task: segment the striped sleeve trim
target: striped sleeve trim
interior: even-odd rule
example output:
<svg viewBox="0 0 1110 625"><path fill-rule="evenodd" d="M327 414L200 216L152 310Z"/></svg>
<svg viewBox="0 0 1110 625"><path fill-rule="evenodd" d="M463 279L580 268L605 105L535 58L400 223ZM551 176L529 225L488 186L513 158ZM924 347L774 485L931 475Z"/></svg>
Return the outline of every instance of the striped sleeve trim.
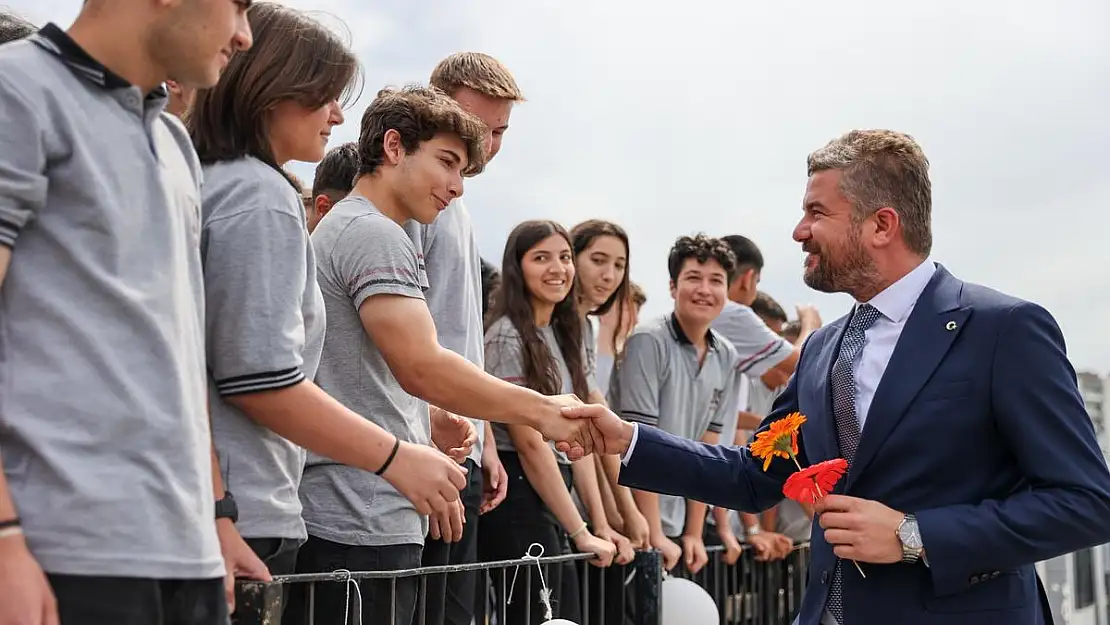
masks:
<svg viewBox="0 0 1110 625"><path fill-rule="evenodd" d="M14 222L0 217L0 244L9 247L14 247L14 243L20 232L21 226Z"/></svg>
<svg viewBox="0 0 1110 625"><path fill-rule="evenodd" d="M723 430L723 424L721 423L711 422L708 426L707 431L711 433L715 433L720 434Z"/></svg>
<svg viewBox="0 0 1110 625"><path fill-rule="evenodd" d="M629 410L621 411L621 415L625 420L636 423L640 423L651 426L657 426L659 421L659 417L640 412Z"/></svg>
<svg viewBox="0 0 1110 625"><path fill-rule="evenodd" d="M239 376L216 381L217 390L223 396L266 391L278 390L292 386L301 382L306 379L302 371L297 368L284 369L286 370Z"/></svg>
<svg viewBox="0 0 1110 625"><path fill-rule="evenodd" d="M777 340L770 343L755 353L739 362L736 369L742 373L746 373L756 365L774 356L787 344L783 341Z"/></svg>
<svg viewBox="0 0 1110 625"><path fill-rule="evenodd" d="M376 268L368 270L357 276L348 283L348 291L353 296L373 287L398 287L423 293L423 288L417 276L406 270L392 267L386 268ZM417 268L422 272L424 271L423 264Z"/></svg>

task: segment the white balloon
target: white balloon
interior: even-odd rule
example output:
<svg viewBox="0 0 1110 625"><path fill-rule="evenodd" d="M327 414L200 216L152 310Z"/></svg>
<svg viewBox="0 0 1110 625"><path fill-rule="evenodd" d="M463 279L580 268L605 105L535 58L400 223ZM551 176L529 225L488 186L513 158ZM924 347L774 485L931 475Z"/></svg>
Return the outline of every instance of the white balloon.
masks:
<svg viewBox="0 0 1110 625"><path fill-rule="evenodd" d="M706 590L689 580L674 577L663 580L662 585L662 625L717 625L720 621L719 611L711 596Z"/></svg>
<svg viewBox="0 0 1110 625"><path fill-rule="evenodd" d="M540 625L579 625L571 621L559 618L561 619L557 619L546 621Z"/></svg>

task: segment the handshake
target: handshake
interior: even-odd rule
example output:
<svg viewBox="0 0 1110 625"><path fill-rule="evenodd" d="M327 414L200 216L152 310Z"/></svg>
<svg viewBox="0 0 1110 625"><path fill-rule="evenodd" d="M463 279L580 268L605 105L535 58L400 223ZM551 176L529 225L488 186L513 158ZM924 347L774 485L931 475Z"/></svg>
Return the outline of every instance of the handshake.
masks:
<svg viewBox="0 0 1110 625"><path fill-rule="evenodd" d="M573 461L592 453L622 455L628 449L634 429L632 424L624 421L605 406L596 404L591 405L583 404L575 395L547 396L548 401L543 412L533 427L541 433L546 440L554 441L558 450L566 454Z"/></svg>

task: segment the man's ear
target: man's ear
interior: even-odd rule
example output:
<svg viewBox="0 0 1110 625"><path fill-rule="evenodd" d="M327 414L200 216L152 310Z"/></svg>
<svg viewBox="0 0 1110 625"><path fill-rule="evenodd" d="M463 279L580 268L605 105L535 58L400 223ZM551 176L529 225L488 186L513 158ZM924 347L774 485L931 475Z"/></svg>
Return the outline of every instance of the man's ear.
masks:
<svg viewBox="0 0 1110 625"><path fill-rule="evenodd" d="M317 219L322 219L327 213L333 205L327 194L321 193L314 198L314 206Z"/></svg>

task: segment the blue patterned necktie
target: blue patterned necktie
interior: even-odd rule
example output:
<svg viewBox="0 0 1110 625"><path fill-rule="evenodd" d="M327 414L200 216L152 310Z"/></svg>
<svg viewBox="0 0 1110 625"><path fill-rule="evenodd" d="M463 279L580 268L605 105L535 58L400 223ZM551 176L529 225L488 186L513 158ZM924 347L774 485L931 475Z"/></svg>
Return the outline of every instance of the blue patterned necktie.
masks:
<svg viewBox="0 0 1110 625"><path fill-rule="evenodd" d="M855 406L856 384L854 376L854 367L862 353L866 340L865 332L882 314L871 304L861 304L856 309L844 334L838 355L831 372L831 390L833 410L841 456L851 465L859 445L861 434L860 425ZM839 625L845 625L842 595L842 561L837 559L828 597L827 608Z"/></svg>

